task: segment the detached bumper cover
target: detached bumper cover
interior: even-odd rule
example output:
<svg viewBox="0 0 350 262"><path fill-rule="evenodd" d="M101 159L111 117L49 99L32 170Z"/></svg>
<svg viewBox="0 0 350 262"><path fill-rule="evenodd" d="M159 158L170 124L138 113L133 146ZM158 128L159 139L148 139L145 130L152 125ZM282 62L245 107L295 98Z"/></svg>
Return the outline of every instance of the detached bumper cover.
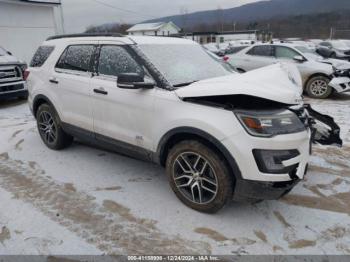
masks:
<svg viewBox="0 0 350 262"><path fill-rule="evenodd" d="M305 104L305 108L311 118L309 118L309 124L312 131L312 142L317 144L326 145L332 145L342 147L343 143L342 139L340 137L340 128L335 122L333 118L327 115L322 114L312 109L312 108L309 104Z"/></svg>
<svg viewBox="0 0 350 262"><path fill-rule="evenodd" d="M329 84L329 86L333 88L336 92L341 93L346 92L350 92L350 77L334 77Z"/></svg>

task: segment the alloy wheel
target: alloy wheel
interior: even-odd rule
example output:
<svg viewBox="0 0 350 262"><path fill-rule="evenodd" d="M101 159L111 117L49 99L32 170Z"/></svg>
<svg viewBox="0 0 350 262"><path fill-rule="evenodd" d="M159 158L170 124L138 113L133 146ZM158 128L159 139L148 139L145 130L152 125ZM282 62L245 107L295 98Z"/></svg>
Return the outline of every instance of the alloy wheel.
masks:
<svg viewBox="0 0 350 262"><path fill-rule="evenodd" d="M322 80L315 80L315 81L311 83L310 88L311 93L315 96L322 96L327 92L328 88L328 83L326 81Z"/></svg>
<svg viewBox="0 0 350 262"><path fill-rule="evenodd" d="M44 111L40 113L38 121L39 131L41 134L46 143L51 144L55 143L57 138L57 127L55 123L54 119L50 113L45 111Z"/></svg>
<svg viewBox="0 0 350 262"><path fill-rule="evenodd" d="M179 155L176 159L173 166L173 177L176 186L181 193L185 197L192 202L198 204L205 204L209 203L214 200L218 192L218 180L214 170L208 161L204 157L197 153L191 152L186 152Z"/></svg>

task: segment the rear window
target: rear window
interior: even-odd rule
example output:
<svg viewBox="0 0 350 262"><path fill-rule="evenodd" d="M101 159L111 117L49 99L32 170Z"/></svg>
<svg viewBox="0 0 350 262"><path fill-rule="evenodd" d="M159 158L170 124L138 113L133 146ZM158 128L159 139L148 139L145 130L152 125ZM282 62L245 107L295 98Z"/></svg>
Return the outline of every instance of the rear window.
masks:
<svg viewBox="0 0 350 262"><path fill-rule="evenodd" d="M61 57L56 66L56 68L77 71L84 72L88 72L90 68L92 56L93 56L95 50L95 46L93 45L75 45L73 46L69 46L64 52Z"/></svg>
<svg viewBox="0 0 350 262"><path fill-rule="evenodd" d="M31 67L41 67L46 61L53 51L54 50L54 46L40 46L34 55L34 56L30 64Z"/></svg>

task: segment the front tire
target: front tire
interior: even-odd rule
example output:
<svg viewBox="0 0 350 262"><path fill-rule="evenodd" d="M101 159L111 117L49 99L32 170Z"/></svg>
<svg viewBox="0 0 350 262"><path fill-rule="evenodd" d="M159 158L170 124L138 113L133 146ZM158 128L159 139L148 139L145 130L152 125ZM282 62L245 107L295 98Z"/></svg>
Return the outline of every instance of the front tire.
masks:
<svg viewBox="0 0 350 262"><path fill-rule="evenodd" d="M228 201L232 199L234 184L233 178L223 158L217 153L206 145L194 140L183 141L176 145L170 150L166 163L166 172L168 176L170 185L177 197L187 206L198 211L206 213L215 213L221 209Z"/></svg>
<svg viewBox="0 0 350 262"><path fill-rule="evenodd" d="M307 82L306 91L309 97L319 99L324 99L330 96L332 92L332 88L329 85L330 79L324 76L316 76L314 77L313 77Z"/></svg>
<svg viewBox="0 0 350 262"><path fill-rule="evenodd" d="M42 104L39 108L36 115L37 123L38 130L41 138L47 147L54 150L60 150L65 148L72 144L73 140L73 137L64 132L62 128L61 123L57 114L53 107L47 104Z"/></svg>

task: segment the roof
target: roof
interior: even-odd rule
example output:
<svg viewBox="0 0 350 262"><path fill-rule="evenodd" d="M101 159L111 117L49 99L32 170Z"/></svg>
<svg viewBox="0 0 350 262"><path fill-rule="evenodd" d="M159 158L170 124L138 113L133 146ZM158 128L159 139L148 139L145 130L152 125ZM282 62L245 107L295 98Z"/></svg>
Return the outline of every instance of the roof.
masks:
<svg viewBox="0 0 350 262"><path fill-rule="evenodd" d="M136 44L144 45L151 44L149 45L165 44L169 45L174 44L185 44L194 45L198 44L193 41L181 38L166 37L148 36L124 36L116 34L74 34L72 35L61 35L53 37L49 37L46 41L45 44L59 43L66 44L66 43L79 42L83 41L87 43L91 41L114 41L125 44L131 44L129 45Z"/></svg>
<svg viewBox="0 0 350 262"><path fill-rule="evenodd" d="M167 22L169 23L163 22L159 22L157 23L143 23L137 24L128 29L127 32L147 31L154 31L158 30L165 25L169 24L173 26L179 31L181 29L172 22Z"/></svg>
<svg viewBox="0 0 350 262"><path fill-rule="evenodd" d="M29 3L38 4L50 4L59 5L61 4L61 0L18 0L20 1Z"/></svg>

